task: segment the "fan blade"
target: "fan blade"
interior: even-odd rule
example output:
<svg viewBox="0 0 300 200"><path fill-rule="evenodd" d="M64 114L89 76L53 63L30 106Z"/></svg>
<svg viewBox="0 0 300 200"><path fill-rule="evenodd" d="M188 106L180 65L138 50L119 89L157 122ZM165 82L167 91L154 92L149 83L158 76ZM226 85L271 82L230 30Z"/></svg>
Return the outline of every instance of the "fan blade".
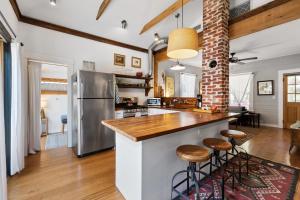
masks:
<svg viewBox="0 0 300 200"><path fill-rule="evenodd" d="M249 58L239 59L239 61L244 61L251 60L255 60L259 58L257 57L251 57Z"/></svg>
<svg viewBox="0 0 300 200"><path fill-rule="evenodd" d="M246 64L246 63L239 61L235 63L238 63L236 64L242 65Z"/></svg>
<svg viewBox="0 0 300 200"><path fill-rule="evenodd" d="M110 4L111 0L103 0L103 1L100 7L99 8L96 18L96 20L98 20L104 12L108 6Z"/></svg>

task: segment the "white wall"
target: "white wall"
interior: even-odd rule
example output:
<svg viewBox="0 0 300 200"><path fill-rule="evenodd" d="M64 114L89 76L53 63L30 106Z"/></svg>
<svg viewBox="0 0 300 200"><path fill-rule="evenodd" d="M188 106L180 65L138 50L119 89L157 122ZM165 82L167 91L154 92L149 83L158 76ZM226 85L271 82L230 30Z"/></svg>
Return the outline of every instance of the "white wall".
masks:
<svg viewBox="0 0 300 200"><path fill-rule="evenodd" d="M147 54L123 48L102 43L66 34L30 25L22 23L20 23L22 31L20 35L20 38L25 45L24 48L25 57L30 58L43 58L59 60L68 60L67 62L71 62L73 67L72 71L82 67L82 60L94 61L96 64L96 71L110 73L117 73L134 75L138 71L142 71L144 74L148 72L148 65ZM114 58L114 53L126 55L126 67L114 66L113 60ZM145 102L146 98L143 90L132 90L129 95L139 97L139 103L142 104ZM133 56L142 58L142 69L131 68L131 57ZM120 88L120 95L123 96L129 93ZM149 95L149 96L153 96L153 89Z"/></svg>
<svg viewBox="0 0 300 200"><path fill-rule="evenodd" d="M45 110L45 114L48 119L48 132L51 133L56 133L61 132L61 124L62 126L61 119L61 115L67 115L68 101L67 95L41 95L41 100L47 102L47 107ZM65 127L65 132L67 129L67 127Z"/></svg>
<svg viewBox="0 0 300 200"><path fill-rule="evenodd" d="M162 61L164 62L160 62L158 66L158 85L163 87L163 88L165 92L165 84L163 79L162 78L162 73L166 74L164 75L166 76L170 76L174 78L175 93L175 97L179 97L180 95L180 73L187 73L196 74L197 76L196 81L195 94L199 94L199 81L201 80L202 74L202 69L203 68L186 65L185 64L186 68L185 70L178 71L174 71L169 69L171 66L175 64L175 62L171 61Z"/></svg>
<svg viewBox="0 0 300 200"><path fill-rule="evenodd" d="M28 59L34 59L57 63L68 65L68 80L70 84L70 77L77 69L81 68L83 60L92 61L96 62L96 71L109 73L134 74L138 71L142 71L144 74L148 72L148 67L147 54L135 51L90 40L42 28L22 23L20 23L20 30L21 30L19 39L24 43L23 52L23 62L25 67ZM120 96L135 96L139 98L139 104L143 104L147 98L144 90L129 90L120 89ZM114 66L113 60L114 58L114 53L126 55L126 67L122 67ZM131 68L131 56L142 58L142 68L140 69ZM68 118L71 119L72 108L71 101L72 89L69 83L68 90ZM72 146L71 136L71 132L69 131L68 136L68 146ZM70 131L73 123L69 120L68 129ZM148 97L153 97L153 90L151 90Z"/></svg>
<svg viewBox="0 0 300 200"><path fill-rule="evenodd" d="M287 56L278 58L261 61L253 62L248 64L242 65L237 65L231 66L230 72L236 74L240 73L253 72L255 73L254 80L254 89L253 93L254 97L253 101L254 105L254 111L261 113L262 117L261 116L262 123L272 126L278 126L279 116L279 112L278 105L279 107L278 94L278 83L283 80L278 80L278 73L280 70L284 70L300 68L300 53L295 55ZM257 96L257 81L262 81L265 80L274 80L274 96Z"/></svg>

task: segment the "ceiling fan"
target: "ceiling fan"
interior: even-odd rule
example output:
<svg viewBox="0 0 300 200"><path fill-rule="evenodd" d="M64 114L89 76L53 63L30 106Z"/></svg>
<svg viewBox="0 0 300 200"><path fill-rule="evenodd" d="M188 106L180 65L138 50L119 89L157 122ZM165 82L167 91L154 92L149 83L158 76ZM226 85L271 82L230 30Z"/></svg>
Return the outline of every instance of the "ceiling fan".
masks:
<svg viewBox="0 0 300 200"><path fill-rule="evenodd" d="M237 57L235 57L236 53L231 53L231 58L230 56L229 61L230 63L245 64L245 63L241 61L255 60L259 58L257 57L252 57L240 59Z"/></svg>
<svg viewBox="0 0 300 200"><path fill-rule="evenodd" d="M111 0L103 0L103 1L99 8L96 18L96 20L100 20L99 19L106 9L111 2Z"/></svg>

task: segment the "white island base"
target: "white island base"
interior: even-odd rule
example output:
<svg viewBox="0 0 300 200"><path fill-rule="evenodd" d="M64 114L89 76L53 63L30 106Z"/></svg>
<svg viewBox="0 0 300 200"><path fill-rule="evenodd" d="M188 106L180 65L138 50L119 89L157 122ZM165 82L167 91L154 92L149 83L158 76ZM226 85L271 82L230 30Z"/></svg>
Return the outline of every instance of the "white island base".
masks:
<svg viewBox="0 0 300 200"><path fill-rule="evenodd" d="M169 134L138 142L136 142L116 132L116 186L125 198L127 200L167 200L171 199L171 181L174 173L187 168L187 162L180 160L176 155L176 148L181 145L188 144L195 144L203 146L201 141L205 138L211 137L222 138L219 132L224 129L228 129L228 120L224 120L206 125Z"/></svg>

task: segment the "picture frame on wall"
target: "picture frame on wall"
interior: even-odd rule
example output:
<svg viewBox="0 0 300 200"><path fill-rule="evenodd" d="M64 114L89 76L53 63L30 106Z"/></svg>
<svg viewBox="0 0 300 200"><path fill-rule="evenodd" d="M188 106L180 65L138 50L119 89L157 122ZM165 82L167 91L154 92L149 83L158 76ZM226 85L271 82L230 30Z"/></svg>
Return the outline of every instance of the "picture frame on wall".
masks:
<svg viewBox="0 0 300 200"><path fill-rule="evenodd" d="M141 68L141 58L136 57L132 57L131 63L133 68Z"/></svg>
<svg viewBox="0 0 300 200"><path fill-rule="evenodd" d="M126 59L125 55L120 54L116 54L115 52L114 57L114 65L118 66L122 66L125 67L125 59Z"/></svg>
<svg viewBox="0 0 300 200"><path fill-rule="evenodd" d="M257 81L257 95L261 96L266 95L274 95L274 81L272 80L267 80L263 81Z"/></svg>
<svg viewBox="0 0 300 200"><path fill-rule="evenodd" d="M175 82L173 77L169 76L165 76L165 97L174 97L175 95Z"/></svg>

